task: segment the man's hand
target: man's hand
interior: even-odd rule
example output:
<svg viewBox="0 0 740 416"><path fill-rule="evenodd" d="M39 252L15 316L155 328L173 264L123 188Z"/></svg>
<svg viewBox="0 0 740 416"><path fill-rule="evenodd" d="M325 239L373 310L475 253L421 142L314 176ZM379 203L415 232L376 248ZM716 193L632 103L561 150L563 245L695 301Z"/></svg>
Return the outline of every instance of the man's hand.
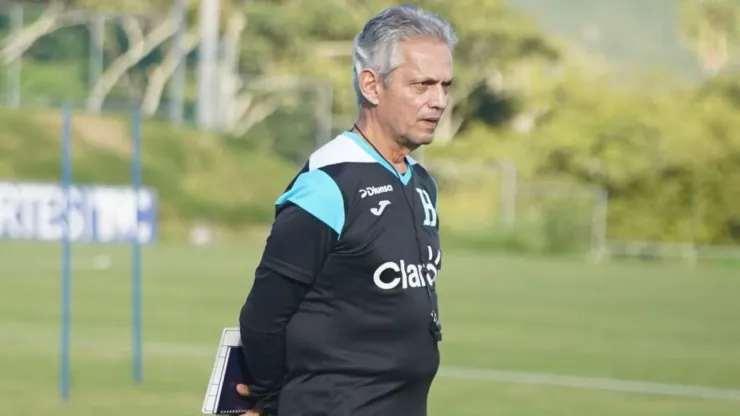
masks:
<svg viewBox="0 0 740 416"><path fill-rule="evenodd" d="M237 384L236 389L238 394L242 396L249 396L250 392L248 386L244 384ZM261 416L261 412L257 410L250 410L238 416Z"/></svg>

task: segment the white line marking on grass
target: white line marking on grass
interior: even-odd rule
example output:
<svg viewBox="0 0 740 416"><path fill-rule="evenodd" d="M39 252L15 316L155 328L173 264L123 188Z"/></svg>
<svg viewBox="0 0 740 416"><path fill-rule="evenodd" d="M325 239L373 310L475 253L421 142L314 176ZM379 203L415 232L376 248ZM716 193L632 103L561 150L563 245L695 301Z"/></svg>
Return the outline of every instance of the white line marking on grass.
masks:
<svg viewBox="0 0 740 416"><path fill-rule="evenodd" d="M563 387L581 389L643 394L663 395L679 397L734 401L740 402L740 389L733 389L651 382L643 381L555 374L511 371L453 366L441 366L439 376L445 378L472 381L504 382L544 386ZM190 357L212 359L215 355L217 346L209 347L195 345L153 342L146 342L143 348L146 356ZM86 350L86 353L92 352L99 357L122 359L128 359L130 352L128 341L114 342L82 338L78 338L72 341L73 348ZM12 331L0 331L0 342L20 345L42 353L56 354L55 350L49 346L56 346L57 340L44 335Z"/></svg>
<svg viewBox="0 0 740 416"><path fill-rule="evenodd" d="M619 379L578 376L547 373L538 373L455 367L445 366L440 369L440 375L444 377L466 380L494 381L562 387L632 393L664 395L683 397L735 401L740 401L740 390L687 385L683 385Z"/></svg>

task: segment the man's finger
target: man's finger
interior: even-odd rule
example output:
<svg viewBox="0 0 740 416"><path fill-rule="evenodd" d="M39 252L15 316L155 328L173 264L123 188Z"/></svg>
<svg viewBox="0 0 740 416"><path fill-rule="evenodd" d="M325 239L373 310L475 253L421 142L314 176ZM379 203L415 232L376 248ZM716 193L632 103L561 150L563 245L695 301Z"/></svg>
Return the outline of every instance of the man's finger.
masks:
<svg viewBox="0 0 740 416"><path fill-rule="evenodd" d="M249 396L250 394L250 392L248 386L245 384L237 384L236 389L238 394L242 395L243 396Z"/></svg>

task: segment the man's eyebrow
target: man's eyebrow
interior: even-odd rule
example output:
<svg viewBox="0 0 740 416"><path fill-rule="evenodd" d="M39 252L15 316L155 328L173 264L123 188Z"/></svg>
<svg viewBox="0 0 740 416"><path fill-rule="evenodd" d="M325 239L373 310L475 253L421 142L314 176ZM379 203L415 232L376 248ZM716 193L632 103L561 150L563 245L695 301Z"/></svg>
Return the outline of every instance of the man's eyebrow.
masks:
<svg viewBox="0 0 740 416"><path fill-rule="evenodd" d="M413 80L414 83L434 83L441 82L443 85L448 86L452 85L454 78L448 79L450 80L441 81L438 79L433 78L429 77L421 77Z"/></svg>

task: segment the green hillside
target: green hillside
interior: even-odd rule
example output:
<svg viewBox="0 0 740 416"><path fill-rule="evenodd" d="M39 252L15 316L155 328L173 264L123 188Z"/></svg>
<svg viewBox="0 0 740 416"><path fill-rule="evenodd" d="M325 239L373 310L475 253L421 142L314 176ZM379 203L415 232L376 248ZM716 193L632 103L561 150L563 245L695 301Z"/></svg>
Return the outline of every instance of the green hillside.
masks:
<svg viewBox="0 0 740 416"><path fill-rule="evenodd" d="M624 75L624 71L631 73L653 69L663 70L685 80L696 80L702 77L701 67L691 52L683 42L679 26L678 7L676 0L509 0L511 6L530 15L538 21L547 34L565 39L585 51L604 57L617 75Z"/></svg>
<svg viewBox="0 0 740 416"><path fill-rule="evenodd" d="M163 238L180 236L194 220L211 220L218 226L227 228L232 232L258 224L263 225L273 214L273 202L298 168L294 165L266 155L264 151L247 142L216 135L174 128L167 123L147 122L143 125L142 142L142 180L144 185L156 188L160 201L160 225ZM0 179L58 181L61 173L61 141L62 121L61 112L57 110L36 110L32 111L1 109L0 114ZM130 184L131 124L129 118L112 116L96 117L75 113L73 120L73 181L80 183Z"/></svg>

